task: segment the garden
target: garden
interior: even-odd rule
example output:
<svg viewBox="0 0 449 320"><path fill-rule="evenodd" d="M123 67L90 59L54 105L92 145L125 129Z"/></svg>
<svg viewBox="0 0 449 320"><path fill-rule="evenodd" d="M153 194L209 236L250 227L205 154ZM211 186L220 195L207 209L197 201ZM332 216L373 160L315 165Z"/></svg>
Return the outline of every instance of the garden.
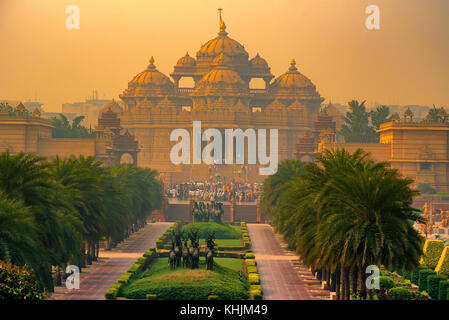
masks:
<svg viewBox="0 0 449 320"><path fill-rule="evenodd" d="M151 248L135 263L121 277L105 294L106 299L125 300L237 300L262 299L262 292L259 277L248 232L244 222L233 224L210 222L199 222L185 223L179 220L165 232L157 242L157 248ZM187 258L183 256L177 261L174 253L177 242L181 244L180 248L186 248L190 236L192 250L197 246L199 253L196 264L194 258L185 262ZM214 252L211 261L209 252ZM182 246L183 241L186 245Z"/></svg>

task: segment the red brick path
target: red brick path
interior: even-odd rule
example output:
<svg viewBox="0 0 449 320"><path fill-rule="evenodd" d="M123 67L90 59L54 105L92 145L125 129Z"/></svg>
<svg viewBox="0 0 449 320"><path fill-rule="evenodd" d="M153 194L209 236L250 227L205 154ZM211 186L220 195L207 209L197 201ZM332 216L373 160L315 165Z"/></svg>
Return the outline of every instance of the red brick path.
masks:
<svg viewBox="0 0 449 320"><path fill-rule="evenodd" d="M258 269L260 276L264 299L267 300L315 300L316 298L312 296L308 290L305 282L300 277L290 261L299 259L296 255L283 249L280 244L271 227L267 224L247 224Z"/></svg>
<svg viewBox="0 0 449 320"><path fill-rule="evenodd" d="M120 277L122 273L128 270L129 266L133 263L146 251L151 247L155 247L155 242L165 231L173 223L151 223L127 239L117 247L109 251L100 251L100 259L87 268L83 268L80 280L80 290L70 290L65 287L56 287L51 299L56 300L104 300L104 294L115 281Z"/></svg>

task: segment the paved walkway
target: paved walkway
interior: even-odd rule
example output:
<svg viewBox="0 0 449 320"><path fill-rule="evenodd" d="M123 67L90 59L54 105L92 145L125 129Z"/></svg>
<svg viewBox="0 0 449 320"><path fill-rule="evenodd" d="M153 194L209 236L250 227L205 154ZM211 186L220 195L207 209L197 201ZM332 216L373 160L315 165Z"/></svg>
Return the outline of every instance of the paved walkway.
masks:
<svg viewBox="0 0 449 320"><path fill-rule="evenodd" d="M56 287L51 299L56 300L104 300L104 294L115 281L120 277L122 273L128 270L129 266L137 260L146 251L150 248L155 246L156 241L166 230L172 223L159 222L147 224L145 227L132 235L118 246L110 251L100 251L100 258L98 262L95 262L90 266L82 270L80 281L80 290L70 290L65 287Z"/></svg>
<svg viewBox="0 0 449 320"><path fill-rule="evenodd" d="M253 252L255 256L263 290L263 296L265 300L313 300L318 299L309 291L310 287L306 279L300 276L297 269L299 264L298 257L292 252L286 250L282 247L278 238L274 233L270 225L266 224L247 224L252 244Z"/></svg>

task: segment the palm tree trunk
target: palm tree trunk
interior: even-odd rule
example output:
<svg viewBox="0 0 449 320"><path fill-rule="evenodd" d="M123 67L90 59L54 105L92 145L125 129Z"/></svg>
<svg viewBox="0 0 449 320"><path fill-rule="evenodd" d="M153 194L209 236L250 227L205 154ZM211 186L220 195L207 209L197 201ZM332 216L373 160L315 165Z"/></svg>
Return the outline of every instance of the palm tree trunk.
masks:
<svg viewBox="0 0 449 320"><path fill-rule="evenodd" d="M341 278L339 270L336 271L335 293L336 291L336 300L341 300L340 283Z"/></svg>
<svg viewBox="0 0 449 320"><path fill-rule="evenodd" d="M356 295L358 294L357 290L358 286L358 272L357 268L354 268L352 274L352 292L355 296Z"/></svg>
<svg viewBox="0 0 449 320"><path fill-rule="evenodd" d="M328 290L330 290L330 288L331 274L330 269L327 269L326 285L325 289Z"/></svg>
<svg viewBox="0 0 449 320"><path fill-rule="evenodd" d="M344 279L345 277L345 300L350 300L350 281L349 268L345 268Z"/></svg>
<svg viewBox="0 0 449 320"><path fill-rule="evenodd" d="M367 295L366 280L366 275L365 270L367 269L364 267L362 267L360 271L360 296L364 299L366 299Z"/></svg>
<svg viewBox="0 0 449 320"><path fill-rule="evenodd" d="M340 286L341 290L340 297L341 300L345 300L346 294L345 289L346 291L345 272L346 267L342 267L340 273L340 281L341 285Z"/></svg>

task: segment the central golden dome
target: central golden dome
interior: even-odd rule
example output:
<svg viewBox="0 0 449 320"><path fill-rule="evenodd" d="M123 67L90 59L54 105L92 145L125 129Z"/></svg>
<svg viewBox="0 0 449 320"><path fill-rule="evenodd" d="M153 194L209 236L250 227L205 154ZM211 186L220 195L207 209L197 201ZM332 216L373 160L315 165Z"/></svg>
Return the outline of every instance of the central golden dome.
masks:
<svg viewBox="0 0 449 320"><path fill-rule="evenodd" d="M230 57L244 57L247 59L249 55L248 54L243 45L227 36L225 21L221 21L220 26L220 31L217 37L205 43L200 49L197 53L197 57L210 57L214 58L223 53Z"/></svg>

